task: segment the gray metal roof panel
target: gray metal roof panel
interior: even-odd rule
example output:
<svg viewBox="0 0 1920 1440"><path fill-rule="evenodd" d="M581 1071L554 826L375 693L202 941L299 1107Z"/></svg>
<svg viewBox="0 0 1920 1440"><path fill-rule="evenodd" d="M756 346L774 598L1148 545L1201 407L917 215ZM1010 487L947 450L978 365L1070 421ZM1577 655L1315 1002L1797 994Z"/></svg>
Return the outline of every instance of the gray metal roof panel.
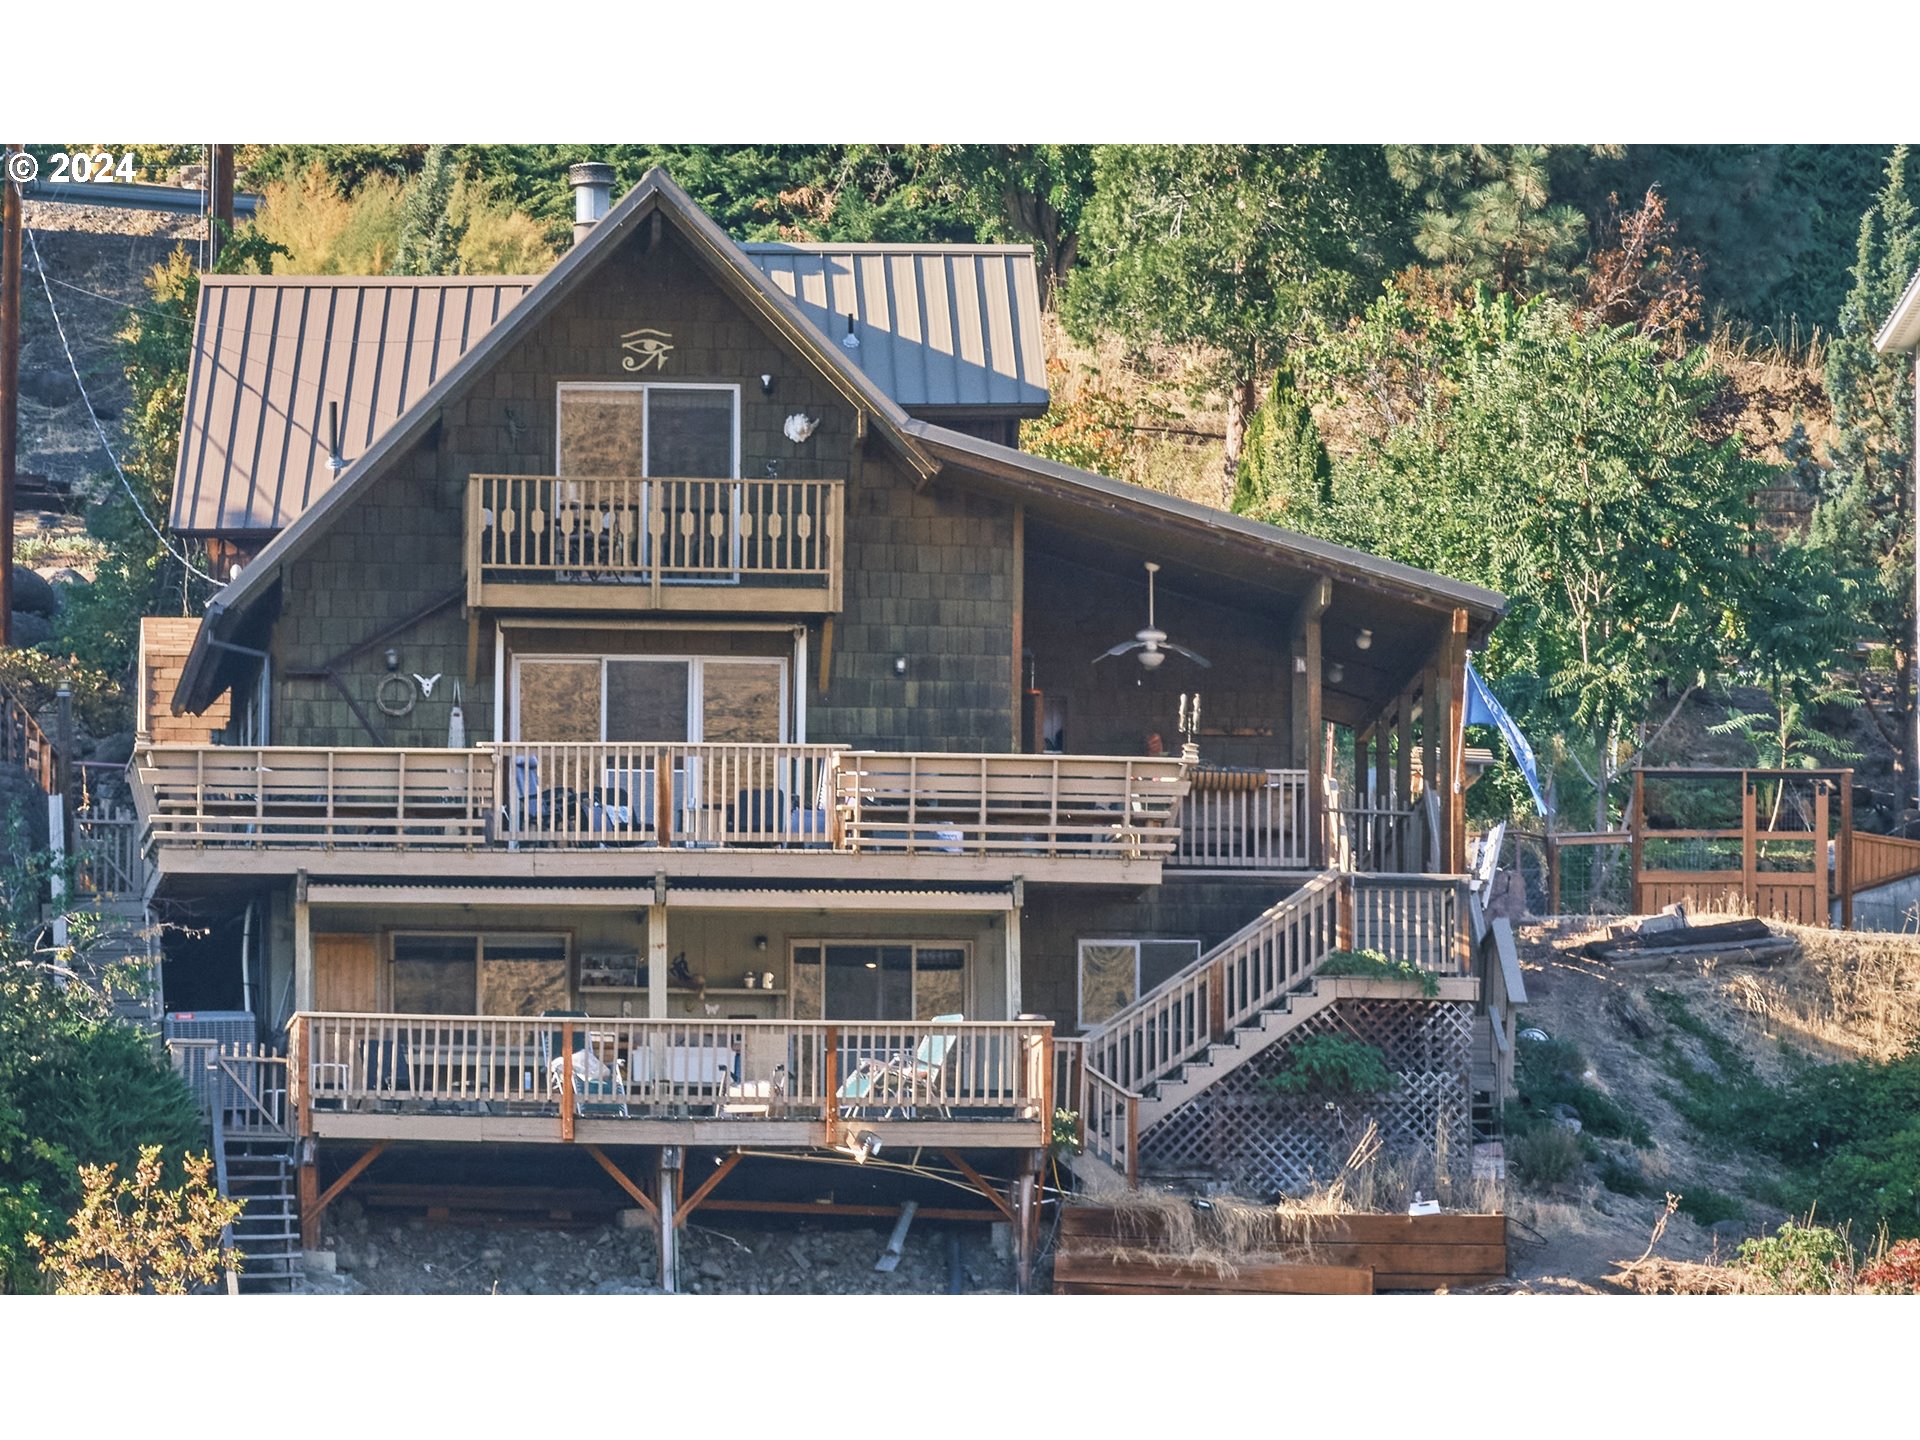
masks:
<svg viewBox="0 0 1920 1440"><path fill-rule="evenodd" d="M771 278L827 337L842 344L851 318L861 346L849 352L854 362L901 406L911 409L1007 409L1037 413L1048 405L1037 276L1031 247L1015 245L810 245L765 243L742 246L750 261Z"/></svg>
<svg viewBox="0 0 1920 1440"><path fill-rule="evenodd" d="M203 276L170 524L184 535L268 534L286 526L330 489L340 474L327 465L328 402L340 405L343 452L349 460L371 448L399 416L526 294L538 277L313 277Z"/></svg>

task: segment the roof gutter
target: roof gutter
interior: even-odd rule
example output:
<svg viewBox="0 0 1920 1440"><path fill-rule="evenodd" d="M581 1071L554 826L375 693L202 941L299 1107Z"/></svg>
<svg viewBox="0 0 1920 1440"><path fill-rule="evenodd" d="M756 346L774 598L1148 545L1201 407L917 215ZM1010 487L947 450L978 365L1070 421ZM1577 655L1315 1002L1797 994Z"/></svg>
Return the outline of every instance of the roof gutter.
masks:
<svg viewBox="0 0 1920 1440"><path fill-rule="evenodd" d="M1874 342L1876 351L1881 354L1920 350L1920 270L1916 270L1890 316L1876 336Z"/></svg>

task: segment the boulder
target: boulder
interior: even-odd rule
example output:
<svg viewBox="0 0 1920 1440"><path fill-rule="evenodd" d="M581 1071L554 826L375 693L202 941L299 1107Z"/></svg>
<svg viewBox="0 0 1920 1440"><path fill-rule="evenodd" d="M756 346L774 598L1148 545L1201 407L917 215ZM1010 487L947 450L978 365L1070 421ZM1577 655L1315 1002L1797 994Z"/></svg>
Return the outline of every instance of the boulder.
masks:
<svg viewBox="0 0 1920 1440"><path fill-rule="evenodd" d="M52 585L35 571L16 564L12 570L13 598L14 609L50 619L58 612L58 598Z"/></svg>
<svg viewBox="0 0 1920 1440"><path fill-rule="evenodd" d="M27 648L41 645L52 640L56 632L53 621L44 615L30 611L16 609L12 615L12 644L19 648Z"/></svg>

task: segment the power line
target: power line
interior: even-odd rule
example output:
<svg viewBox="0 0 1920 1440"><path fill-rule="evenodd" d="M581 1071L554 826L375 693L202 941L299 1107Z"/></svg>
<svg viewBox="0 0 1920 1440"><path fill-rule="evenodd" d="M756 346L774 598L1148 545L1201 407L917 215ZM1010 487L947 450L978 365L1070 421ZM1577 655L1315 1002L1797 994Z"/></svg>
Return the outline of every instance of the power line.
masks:
<svg viewBox="0 0 1920 1440"><path fill-rule="evenodd" d="M220 583L216 578L198 567L174 546L149 514L124 472L85 385L52 293L52 289L37 242L36 231L24 226L35 264L63 349L90 420L113 470L139 516L167 553L191 575L216 585Z"/></svg>

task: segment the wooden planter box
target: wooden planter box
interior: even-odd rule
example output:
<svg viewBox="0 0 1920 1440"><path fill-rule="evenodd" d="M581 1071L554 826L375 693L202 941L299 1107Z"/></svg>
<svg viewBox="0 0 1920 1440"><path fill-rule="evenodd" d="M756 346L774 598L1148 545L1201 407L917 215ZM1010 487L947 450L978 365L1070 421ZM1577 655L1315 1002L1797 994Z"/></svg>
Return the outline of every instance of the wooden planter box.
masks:
<svg viewBox="0 0 1920 1440"><path fill-rule="evenodd" d="M1497 1214L1445 1214L1426 1216L1355 1214L1316 1218L1305 1242L1296 1226L1274 1216L1272 1247L1277 1250L1298 1248L1306 1252L1300 1263L1262 1262L1239 1267L1233 1276L1222 1276L1205 1266L1154 1264L1150 1259L1116 1261L1111 1253L1117 1246L1136 1251L1154 1248L1159 1227L1148 1215L1122 1217L1110 1208L1071 1205L1064 1213L1055 1271L1055 1293L1291 1293L1364 1294L1379 1291L1425 1291L1472 1286L1506 1275L1506 1216Z"/></svg>

